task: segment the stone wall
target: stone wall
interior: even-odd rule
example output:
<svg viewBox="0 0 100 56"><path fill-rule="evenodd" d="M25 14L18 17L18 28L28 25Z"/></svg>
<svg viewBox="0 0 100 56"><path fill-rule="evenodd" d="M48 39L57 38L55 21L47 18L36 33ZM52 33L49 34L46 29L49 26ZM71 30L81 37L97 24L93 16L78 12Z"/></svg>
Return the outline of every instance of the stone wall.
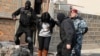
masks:
<svg viewBox="0 0 100 56"><path fill-rule="evenodd" d="M19 4L20 0L0 0L0 17L4 17L9 18L7 17L11 18L11 16L12 12L16 10L20 5L20 2ZM5 15L6 15L6 16L5 17Z"/></svg>

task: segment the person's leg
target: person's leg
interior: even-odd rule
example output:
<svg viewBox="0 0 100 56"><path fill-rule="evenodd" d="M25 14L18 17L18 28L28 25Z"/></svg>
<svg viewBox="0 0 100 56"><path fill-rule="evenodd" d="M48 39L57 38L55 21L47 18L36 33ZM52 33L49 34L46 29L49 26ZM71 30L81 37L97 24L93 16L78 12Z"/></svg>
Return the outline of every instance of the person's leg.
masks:
<svg viewBox="0 0 100 56"><path fill-rule="evenodd" d="M74 49L75 51L75 55L77 56L81 56L82 43L83 38L82 35L78 35L77 41L76 45Z"/></svg>
<svg viewBox="0 0 100 56"><path fill-rule="evenodd" d="M73 37L72 42L71 48L72 46L71 50L72 48L71 56L75 56L75 47L77 43L77 38L75 37Z"/></svg>
<svg viewBox="0 0 100 56"><path fill-rule="evenodd" d="M28 41L27 37L31 36L33 42L33 37L34 33L33 35L34 31L32 30L30 31L25 32L28 34L25 34L25 42L28 43ZM29 32L31 33L28 33Z"/></svg>
<svg viewBox="0 0 100 56"><path fill-rule="evenodd" d="M62 52L62 54L60 55L65 56L71 56L71 50L65 49L63 49Z"/></svg>
<svg viewBox="0 0 100 56"><path fill-rule="evenodd" d="M63 45L61 41L57 46L57 52L56 56L61 56L62 45Z"/></svg>
<svg viewBox="0 0 100 56"><path fill-rule="evenodd" d="M24 30L25 32L26 37L27 35L26 39L28 44L28 47L30 51L31 55L33 55L33 42L32 33L30 28L25 28Z"/></svg>
<svg viewBox="0 0 100 56"><path fill-rule="evenodd" d="M37 31L35 30L33 30L33 36L32 34L33 38L33 45L35 45L36 37L36 35Z"/></svg>
<svg viewBox="0 0 100 56"><path fill-rule="evenodd" d="M41 10L41 3L36 3L35 6L35 10L36 14L40 14Z"/></svg>
<svg viewBox="0 0 100 56"><path fill-rule="evenodd" d="M20 43L19 37L22 35L23 31L21 26L18 27L20 28L18 28L16 33L14 39L16 45L19 45Z"/></svg>
<svg viewBox="0 0 100 56"><path fill-rule="evenodd" d="M51 37L43 37L45 38L44 41L43 53L44 56L47 56L49 48L49 44L50 44Z"/></svg>
<svg viewBox="0 0 100 56"><path fill-rule="evenodd" d="M71 49L67 49L63 48L61 54L61 56L71 56Z"/></svg>
<svg viewBox="0 0 100 56"><path fill-rule="evenodd" d="M42 56L43 47L44 43L44 37L38 36L38 41L39 45L38 56Z"/></svg>
<svg viewBox="0 0 100 56"><path fill-rule="evenodd" d="M61 52L61 56L71 56L71 49L67 49L66 47L66 43L63 43Z"/></svg>

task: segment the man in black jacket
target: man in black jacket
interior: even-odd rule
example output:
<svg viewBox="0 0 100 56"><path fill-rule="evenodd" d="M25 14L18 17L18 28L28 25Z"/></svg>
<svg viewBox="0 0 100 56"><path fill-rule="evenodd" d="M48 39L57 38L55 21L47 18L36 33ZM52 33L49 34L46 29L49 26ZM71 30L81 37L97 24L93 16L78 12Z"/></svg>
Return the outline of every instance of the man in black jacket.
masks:
<svg viewBox="0 0 100 56"><path fill-rule="evenodd" d="M71 19L64 17L66 16L62 13L59 13L57 16L58 22L59 20L60 30L60 35L61 41L57 47L57 56L70 56L71 55L71 51L73 46L73 42L72 44L73 37L75 37L75 30L73 22L72 23Z"/></svg>
<svg viewBox="0 0 100 56"><path fill-rule="evenodd" d="M19 27L15 35L15 44L18 45L20 44L20 39L19 38L24 32L26 36L26 38L25 39L28 44L28 47L32 55L33 53L33 39L32 41L33 37L32 39L33 35L32 37L33 33L33 28L31 28L35 25L34 20L35 22L35 16L36 16L32 8L31 7L31 2L30 1L26 1L25 6L26 7L22 7L20 8L12 14L12 17L15 21L16 19L16 15L17 17L20 13Z"/></svg>

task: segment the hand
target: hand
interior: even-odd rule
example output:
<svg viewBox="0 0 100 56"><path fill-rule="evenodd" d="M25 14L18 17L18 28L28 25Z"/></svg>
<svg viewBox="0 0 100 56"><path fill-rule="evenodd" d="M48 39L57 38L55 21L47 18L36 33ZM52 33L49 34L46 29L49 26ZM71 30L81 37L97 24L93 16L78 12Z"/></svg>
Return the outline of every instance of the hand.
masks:
<svg viewBox="0 0 100 56"><path fill-rule="evenodd" d="M66 47L67 49L71 49L71 45L70 44L66 44Z"/></svg>
<svg viewBox="0 0 100 56"><path fill-rule="evenodd" d="M13 17L13 20L17 20L17 18L15 17Z"/></svg>

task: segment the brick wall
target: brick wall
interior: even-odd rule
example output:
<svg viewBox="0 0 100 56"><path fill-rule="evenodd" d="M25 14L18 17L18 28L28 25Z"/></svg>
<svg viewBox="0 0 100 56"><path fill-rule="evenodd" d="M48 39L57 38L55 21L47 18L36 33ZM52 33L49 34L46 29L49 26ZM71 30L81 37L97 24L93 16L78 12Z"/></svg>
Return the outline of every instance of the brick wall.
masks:
<svg viewBox="0 0 100 56"><path fill-rule="evenodd" d="M12 18L11 17L12 12L16 10L20 5L20 3L19 5L20 0L0 0L0 17L8 17ZM7 16L5 16L5 15L6 15Z"/></svg>
<svg viewBox="0 0 100 56"><path fill-rule="evenodd" d="M15 32L15 21L11 20L11 15L20 5L18 2L21 0L0 0L0 33L1 31L0 37L0 41L6 41L13 40L13 39Z"/></svg>
<svg viewBox="0 0 100 56"><path fill-rule="evenodd" d="M0 41L4 41L5 40L6 41L13 40L13 39L15 32L15 21L6 19L0 19L0 33L1 31L0 37Z"/></svg>
<svg viewBox="0 0 100 56"><path fill-rule="evenodd" d="M83 43L83 48L88 48L89 49L91 45L91 48L100 48L100 43L99 45L100 41L100 22L99 24L100 20L100 16L94 15L84 14L80 15L84 18L84 21L85 19L88 25L89 29L88 33L84 36ZM86 47L87 44L88 47Z"/></svg>

